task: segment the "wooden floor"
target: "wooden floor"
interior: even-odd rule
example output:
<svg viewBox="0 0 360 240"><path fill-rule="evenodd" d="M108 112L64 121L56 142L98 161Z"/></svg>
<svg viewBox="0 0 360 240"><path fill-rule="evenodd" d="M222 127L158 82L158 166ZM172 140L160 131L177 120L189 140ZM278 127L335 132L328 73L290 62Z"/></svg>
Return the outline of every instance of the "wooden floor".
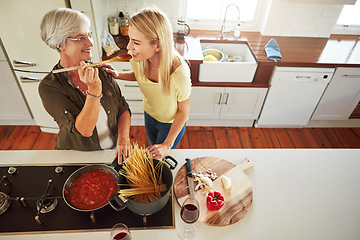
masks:
<svg viewBox="0 0 360 240"><path fill-rule="evenodd" d="M230 148L360 148L360 128L305 128L301 129L295 128L259 128L237 127L187 127L185 134L178 148L191 149ZM50 150L54 148L56 134L53 134L41 132L40 128L36 126L0 126L0 150ZM137 141L140 146L150 146L143 126L132 126L130 133L132 142Z"/></svg>

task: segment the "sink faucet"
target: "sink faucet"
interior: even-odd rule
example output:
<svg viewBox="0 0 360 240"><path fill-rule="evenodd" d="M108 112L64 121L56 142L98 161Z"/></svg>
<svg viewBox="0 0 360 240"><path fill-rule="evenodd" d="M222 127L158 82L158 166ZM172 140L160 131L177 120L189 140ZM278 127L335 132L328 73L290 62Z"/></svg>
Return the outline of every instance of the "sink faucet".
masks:
<svg viewBox="0 0 360 240"><path fill-rule="evenodd" d="M224 34L230 32L230 31L225 29L226 25L225 27L227 12L230 6L233 6L237 8L238 16L238 21L237 25L239 28L240 24L240 10L238 6L235 4L233 3L228 5L225 11L225 14L221 28L221 32L220 37L222 38L226 35Z"/></svg>

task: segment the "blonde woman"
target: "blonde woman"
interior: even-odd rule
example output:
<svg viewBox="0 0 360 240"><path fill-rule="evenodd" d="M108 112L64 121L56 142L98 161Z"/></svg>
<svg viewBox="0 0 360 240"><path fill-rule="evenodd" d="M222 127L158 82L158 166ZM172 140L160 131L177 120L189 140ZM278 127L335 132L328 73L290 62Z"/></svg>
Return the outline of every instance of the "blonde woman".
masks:
<svg viewBox="0 0 360 240"><path fill-rule="evenodd" d="M164 13L157 9L145 9L130 18L129 35L129 43L127 48L133 57L130 61L132 66L133 71L127 72L117 72L110 64L107 71L113 74L115 78L126 80L136 80L144 96L143 102L143 106L145 117L145 126L147 134L152 146L148 147L150 152L154 157L159 158L163 156L172 148L176 148L180 141L184 133L189 113L191 88L190 71L189 67L179 53L175 50L171 25L169 20Z"/></svg>
<svg viewBox="0 0 360 240"><path fill-rule="evenodd" d="M58 69L81 65L80 69L55 74L51 72L42 80L39 86L39 93L46 111L52 116L59 126L59 132L56 138L55 149L69 149L87 151L116 148L116 154L122 162L122 156L127 157L131 149L129 134L131 120L129 107L122 95L120 90L112 75L104 71L104 68L92 68L84 61L90 61L92 57L91 48L94 46L90 31L90 20L85 14L71 9L61 8L49 12L44 16L40 27L42 40L50 47L59 52L60 59L53 69Z"/></svg>

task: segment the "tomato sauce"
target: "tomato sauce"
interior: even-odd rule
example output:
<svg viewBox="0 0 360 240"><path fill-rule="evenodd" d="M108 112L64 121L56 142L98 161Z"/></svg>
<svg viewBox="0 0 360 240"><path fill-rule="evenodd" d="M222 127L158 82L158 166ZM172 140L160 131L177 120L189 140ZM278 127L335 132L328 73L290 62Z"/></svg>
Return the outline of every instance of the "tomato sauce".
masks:
<svg viewBox="0 0 360 240"><path fill-rule="evenodd" d="M112 175L100 170L96 170L91 172L86 173L74 181L74 182L70 187L67 192L69 201L72 206L78 209L83 210L93 210L101 207L107 204L111 195L115 194L117 187L117 183Z"/></svg>

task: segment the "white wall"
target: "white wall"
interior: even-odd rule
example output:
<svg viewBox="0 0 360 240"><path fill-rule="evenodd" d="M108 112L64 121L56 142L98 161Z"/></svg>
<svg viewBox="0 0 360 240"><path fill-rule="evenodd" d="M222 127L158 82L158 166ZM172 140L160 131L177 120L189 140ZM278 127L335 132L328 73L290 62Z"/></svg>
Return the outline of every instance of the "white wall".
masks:
<svg viewBox="0 0 360 240"><path fill-rule="evenodd" d="M262 35L282 36L311 37L329 37L343 8L343 5L322 4L300 3L289 0L269 0L270 9L269 7L268 13L262 21L261 32Z"/></svg>
<svg viewBox="0 0 360 240"><path fill-rule="evenodd" d="M325 4L317 4L297 2L290 0L263 0L261 4L269 6L266 13L260 16L260 31L262 35L283 36L310 37L329 37L343 8L343 5ZM116 15L121 11L128 11L130 15L140 10L145 7L156 6L166 13L170 19L174 31L176 31L176 23L180 1L176 0L109 0L109 15L113 14Z"/></svg>
<svg viewBox="0 0 360 240"><path fill-rule="evenodd" d="M173 32L175 32L177 23L178 12L180 1L178 0L120 0L122 1L116 0L109 0L109 15L118 15L120 11L127 12L131 15L142 10L143 8L148 7L156 7L166 13L170 20L173 28Z"/></svg>

